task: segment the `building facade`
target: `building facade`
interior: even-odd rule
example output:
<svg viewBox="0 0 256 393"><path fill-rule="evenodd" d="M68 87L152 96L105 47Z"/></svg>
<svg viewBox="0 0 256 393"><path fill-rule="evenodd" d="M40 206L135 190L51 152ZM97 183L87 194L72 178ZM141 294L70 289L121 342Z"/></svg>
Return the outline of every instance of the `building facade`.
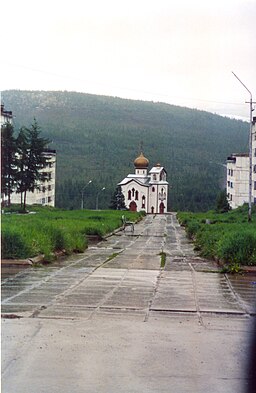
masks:
<svg viewBox="0 0 256 393"><path fill-rule="evenodd" d="M141 153L134 161L135 174L128 174L118 185L120 186L125 199L126 208L132 211L144 211L151 214L163 214L167 212L168 189L167 174L165 169L159 163L148 172L149 160Z"/></svg>
<svg viewBox="0 0 256 393"><path fill-rule="evenodd" d="M227 158L227 195L229 204L232 209L236 208L243 205L244 203L248 203L249 199L249 154L245 153L246 154L233 154ZM256 118L254 116L252 126L252 202L256 204Z"/></svg>
<svg viewBox="0 0 256 393"><path fill-rule="evenodd" d="M252 129L252 201L255 205L256 203L256 117L253 118Z"/></svg>
<svg viewBox="0 0 256 393"><path fill-rule="evenodd" d="M56 150L49 149L45 149L43 154L46 158L47 162L47 166L40 171L46 174L47 180L37 185L38 187L32 192L27 192L26 203L29 205L37 204L45 206L55 206L55 192L56 170ZM11 196L11 203L20 203L20 194L14 192Z"/></svg>
<svg viewBox="0 0 256 393"><path fill-rule="evenodd" d="M244 203L248 203L249 178L249 154L233 154L227 158L227 195L229 204L232 209L236 208L243 205Z"/></svg>
<svg viewBox="0 0 256 393"><path fill-rule="evenodd" d="M6 123L8 122L12 123L13 118L12 111L6 111L4 108L4 104L1 104L1 113L0 126L1 126Z"/></svg>

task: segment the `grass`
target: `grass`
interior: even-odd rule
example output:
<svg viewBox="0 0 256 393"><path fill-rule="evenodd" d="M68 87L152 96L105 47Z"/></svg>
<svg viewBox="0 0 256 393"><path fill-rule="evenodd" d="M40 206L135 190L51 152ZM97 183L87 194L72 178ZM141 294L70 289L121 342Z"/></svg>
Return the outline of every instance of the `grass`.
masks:
<svg viewBox="0 0 256 393"><path fill-rule="evenodd" d="M44 254L46 260L50 260L54 258L54 253L58 251L65 251L66 253L81 252L85 250L88 244L87 235L95 235L102 237L111 232L122 225L122 215L126 216L129 221L137 221L143 214L126 211L111 211L113 210L100 211L84 210L70 211L48 207L42 207L34 206L29 208L34 214L14 214L15 207L11 207L11 211L6 209L6 214L2 214L2 258L26 258L33 257L40 254Z"/></svg>
<svg viewBox="0 0 256 393"><path fill-rule="evenodd" d="M178 212L178 218L181 224L185 226L188 237L194 240L195 248L203 257L220 260L227 264L230 270L238 270L240 265L256 265L256 208L253 206L252 222L248 222L248 208L247 205L226 213L219 214L212 211L205 213L200 213Z"/></svg>
<svg viewBox="0 0 256 393"><path fill-rule="evenodd" d="M161 263L160 264L161 268L164 268L166 263L166 253L162 251L159 255L160 255L161 259Z"/></svg>

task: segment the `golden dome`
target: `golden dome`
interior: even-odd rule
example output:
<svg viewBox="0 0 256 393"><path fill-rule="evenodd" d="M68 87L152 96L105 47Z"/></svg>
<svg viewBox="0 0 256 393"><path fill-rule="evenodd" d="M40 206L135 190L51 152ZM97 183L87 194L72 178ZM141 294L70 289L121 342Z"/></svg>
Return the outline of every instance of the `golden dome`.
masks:
<svg viewBox="0 0 256 393"><path fill-rule="evenodd" d="M145 157L144 156L142 152L141 153L139 157L138 157L134 160L134 164L135 168L140 169L144 169L148 168L149 162L149 160Z"/></svg>

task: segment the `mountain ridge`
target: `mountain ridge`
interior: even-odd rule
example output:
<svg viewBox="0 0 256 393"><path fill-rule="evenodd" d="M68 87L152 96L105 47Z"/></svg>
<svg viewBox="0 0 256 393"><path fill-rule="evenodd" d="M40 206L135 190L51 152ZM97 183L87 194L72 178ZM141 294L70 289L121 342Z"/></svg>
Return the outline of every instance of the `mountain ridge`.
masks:
<svg viewBox="0 0 256 393"><path fill-rule="evenodd" d="M78 208L80 204L80 195L83 185L90 179L94 181L87 191L85 207L94 208L95 194L99 188L106 185L106 192L101 197L102 207L107 207L112 194L118 182L129 173L133 172L133 161L139 153L140 145L142 140L144 153L152 166L159 161L166 169L171 186L169 204L170 210L205 210L214 207L216 197L224 182L223 164L229 154L245 150L247 144L248 124L242 121L220 116L204 111L167 104L73 92L8 90L1 93L5 109L13 111L15 129L30 125L35 117L43 130L43 135L53 141L50 147L57 149L57 207Z"/></svg>

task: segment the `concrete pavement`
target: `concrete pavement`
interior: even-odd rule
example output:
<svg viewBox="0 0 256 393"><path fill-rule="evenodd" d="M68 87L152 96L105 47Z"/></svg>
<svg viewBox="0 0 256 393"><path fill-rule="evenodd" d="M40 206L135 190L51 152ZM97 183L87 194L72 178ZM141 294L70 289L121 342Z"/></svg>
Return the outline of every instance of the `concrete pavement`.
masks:
<svg viewBox="0 0 256 393"><path fill-rule="evenodd" d="M134 234L129 228L88 249L84 254L71 256L52 266L25 270L4 280L2 284L2 313L22 317L18 319L2 319L2 390L7 393L58 392L105 392L182 392L243 393L247 384L246 369L253 321L255 317L256 276L229 276L221 274L216 264L200 258L194 253L192 244L187 240L183 229L179 225L174 214L149 216L135 226ZM160 269L161 251L167 254L165 269Z"/></svg>

